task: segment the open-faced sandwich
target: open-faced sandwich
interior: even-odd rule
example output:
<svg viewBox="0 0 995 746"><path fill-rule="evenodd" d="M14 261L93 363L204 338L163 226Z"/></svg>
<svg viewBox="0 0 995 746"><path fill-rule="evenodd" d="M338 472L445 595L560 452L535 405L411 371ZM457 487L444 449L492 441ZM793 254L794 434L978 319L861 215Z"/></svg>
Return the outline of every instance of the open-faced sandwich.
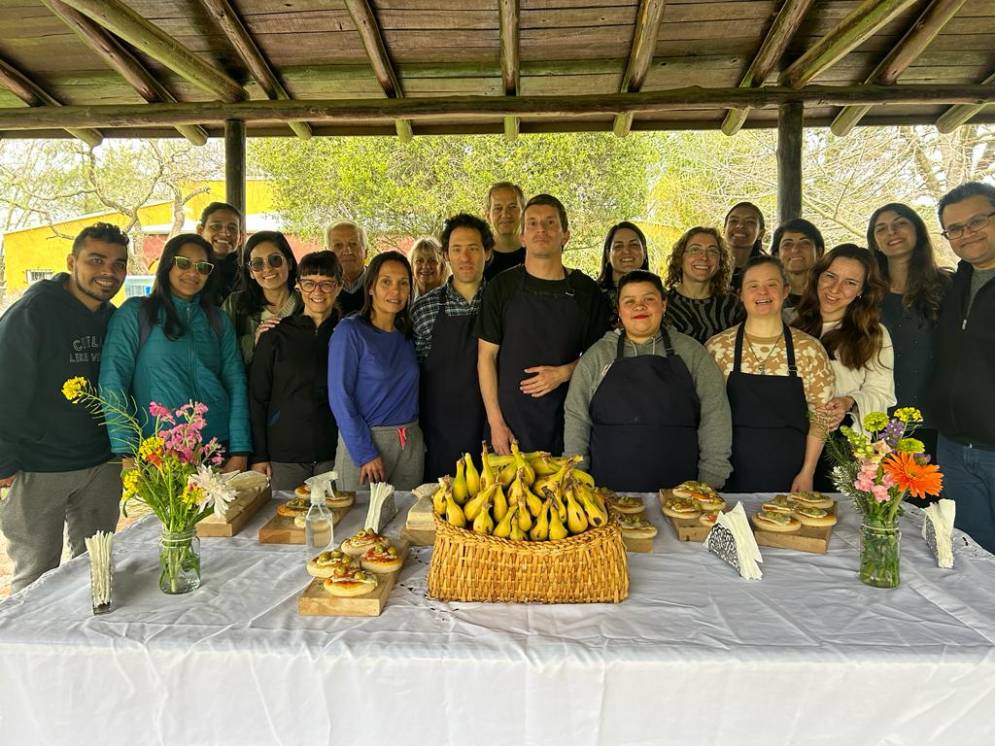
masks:
<svg viewBox="0 0 995 746"><path fill-rule="evenodd" d="M358 569L358 564L355 559L338 549L323 552L309 560L306 565L308 573L314 577L323 578L331 577L336 569Z"/></svg>
<svg viewBox="0 0 995 746"><path fill-rule="evenodd" d="M330 594L341 597L350 597L364 595L376 589L378 582L376 575L359 569L337 569L334 574L323 582L324 589Z"/></svg>
<svg viewBox="0 0 995 746"><path fill-rule="evenodd" d="M385 574L395 572L401 568L403 561L396 547L384 542L373 545L362 554L360 562L363 569L378 574Z"/></svg>
<svg viewBox="0 0 995 746"><path fill-rule="evenodd" d="M657 528L645 519L637 515L619 514L618 519L621 531L624 537L631 538L654 538L657 534Z"/></svg>
<svg viewBox="0 0 995 746"><path fill-rule="evenodd" d="M799 530L802 524L798 520L790 514L774 511L762 510L753 515L753 523L758 529L766 531L790 533Z"/></svg>
<svg viewBox="0 0 995 746"><path fill-rule="evenodd" d="M787 496L797 504L817 508L827 509L832 507L834 503L833 499L826 496L819 492L811 491L800 491L791 493Z"/></svg>
<svg viewBox="0 0 995 746"><path fill-rule="evenodd" d="M702 511L697 504L692 498L686 497L674 496L664 501L662 508L663 513L668 516L674 518L686 518L691 519L698 518Z"/></svg>
<svg viewBox="0 0 995 746"><path fill-rule="evenodd" d="M637 514L643 512L645 506L642 498L634 496L626 496L615 493L611 493L606 499L607 507L618 513L625 514Z"/></svg>
<svg viewBox="0 0 995 746"><path fill-rule="evenodd" d="M833 526L838 522L835 513L826 509L813 507L802 505L797 505L792 514L802 525L819 527L824 526Z"/></svg>
<svg viewBox="0 0 995 746"><path fill-rule="evenodd" d="M370 548L379 543L388 543L385 538L371 529L364 529L343 541L340 548L345 553L353 557L359 558Z"/></svg>

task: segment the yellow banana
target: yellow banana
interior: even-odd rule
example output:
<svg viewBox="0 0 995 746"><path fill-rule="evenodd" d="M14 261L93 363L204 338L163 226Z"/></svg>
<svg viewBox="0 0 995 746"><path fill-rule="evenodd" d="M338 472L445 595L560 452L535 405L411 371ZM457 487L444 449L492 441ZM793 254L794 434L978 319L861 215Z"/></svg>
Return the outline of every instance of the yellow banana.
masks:
<svg viewBox="0 0 995 746"><path fill-rule="evenodd" d="M546 541L549 537L549 524L548 515L551 505L551 501L547 498L546 502L542 504L541 510L537 520L529 533L530 539L534 541Z"/></svg>
<svg viewBox="0 0 995 746"><path fill-rule="evenodd" d="M558 514L560 522L565 522L567 518L567 514L565 506L561 497L557 492L547 488L542 491L544 497L551 499L552 509Z"/></svg>
<svg viewBox="0 0 995 746"><path fill-rule="evenodd" d="M568 486L565 492L567 515L567 527L571 534L578 534L584 532L588 526L588 521L585 512L574 496L572 489Z"/></svg>
<svg viewBox="0 0 995 746"><path fill-rule="evenodd" d="M494 485L495 491L492 498L493 502L493 511L495 519L499 521L503 519L509 511L509 503L502 486L499 483Z"/></svg>
<svg viewBox="0 0 995 746"><path fill-rule="evenodd" d="M549 540L558 540L566 538L569 534L567 529L555 508L550 504L549 517L549 527L548 536Z"/></svg>
<svg viewBox="0 0 995 746"><path fill-rule="evenodd" d="M517 523L523 532L528 532L531 528L533 524L532 516L523 500L518 502Z"/></svg>
<svg viewBox="0 0 995 746"><path fill-rule="evenodd" d="M553 475L559 470L560 466L552 461L549 454L541 451L538 456L534 458L530 458L529 462L533 469L537 477L541 477Z"/></svg>
<svg viewBox="0 0 995 746"><path fill-rule="evenodd" d="M519 449L517 440L512 440L511 447L516 469L516 473L524 471L523 484L527 486L532 484L535 481L536 475L534 468L529 464Z"/></svg>
<svg viewBox="0 0 995 746"><path fill-rule="evenodd" d="M453 482L453 497L459 505L464 505L469 497L467 484L465 476L465 464L463 460L458 460L456 466L456 476Z"/></svg>
<svg viewBox="0 0 995 746"><path fill-rule="evenodd" d="M520 541L527 540L527 534L521 527L518 518L511 520L511 527L509 537L511 540ZM512 509L518 514L525 509L520 506L516 506Z"/></svg>
<svg viewBox="0 0 995 746"><path fill-rule="evenodd" d="M475 533L484 535L491 534L494 529L495 525L490 513L490 506L489 501L485 501L478 513L476 517L473 521L472 528Z"/></svg>
<svg viewBox="0 0 995 746"><path fill-rule="evenodd" d="M446 518L447 522L457 527L464 528L466 525L466 518L464 512L454 499L452 492L446 494Z"/></svg>
<svg viewBox="0 0 995 746"><path fill-rule="evenodd" d="M464 513L468 521L474 521L483 508L493 499L494 492L497 488L497 485L493 485L478 493L477 497L468 500L463 507Z"/></svg>
<svg viewBox="0 0 995 746"><path fill-rule="evenodd" d="M606 525L608 518L607 512L600 507L593 498L594 494L590 488L581 483L574 486L574 493L581 505L587 517L588 522L592 527L597 528Z"/></svg>
<svg viewBox="0 0 995 746"><path fill-rule="evenodd" d="M533 517L538 517L543 506L543 502L527 485L524 481L524 476L522 470L519 470L519 474L518 479L522 486L520 494L522 499L528 507L529 511Z"/></svg>
<svg viewBox="0 0 995 746"><path fill-rule="evenodd" d="M468 493L470 498L476 497L479 493L481 488L481 483L480 476L469 453L464 453L465 471L465 475Z"/></svg>
<svg viewBox="0 0 995 746"><path fill-rule="evenodd" d="M573 469L572 473L575 479L584 483L593 488L595 484L594 478L588 473L579 469Z"/></svg>
<svg viewBox="0 0 995 746"><path fill-rule="evenodd" d="M439 479L439 488L433 494L432 500L433 502L433 512L441 517L445 515L446 509L446 494L451 491L451 477L447 475Z"/></svg>
<svg viewBox="0 0 995 746"><path fill-rule="evenodd" d="M490 463L490 456L486 442L482 442L482 446L481 461L482 465L481 470L481 488L488 487L496 482L496 476Z"/></svg>
<svg viewBox="0 0 995 746"><path fill-rule="evenodd" d="M512 463L513 463L514 459L513 455L509 454L505 455L500 455L492 453L489 458L492 467L496 470L500 470Z"/></svg>
<svg viewBox="0 0 995 746"><path fill-rule="evenodd" d="M518 525L515 519L515 514L516 508L508 509L506 506L506 511L504 517L500 519L493 531L493 536L500 538L509 538L511 532L512 524Z"/></svg>

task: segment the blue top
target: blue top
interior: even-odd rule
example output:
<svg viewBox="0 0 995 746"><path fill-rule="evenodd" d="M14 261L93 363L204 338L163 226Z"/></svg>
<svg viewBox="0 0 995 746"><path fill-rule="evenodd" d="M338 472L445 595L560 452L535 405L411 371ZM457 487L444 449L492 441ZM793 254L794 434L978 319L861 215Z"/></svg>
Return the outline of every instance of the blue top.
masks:
<svg viewBox="0 0 995 746"><path fill-rule="evenodd" d="M202 433L205 443L213 437L228 444L227 456L233 454L247 454L252 452L245 369L232 323L224 314L219 314L220 335L196 298L190 302L173 295L172 300L185 331L175 340L170 340L163 330L164 310L142 345L139 316L147 299L136 298L128 299L111 319L102 351L100 374L100 391L111 401L126 403L130 396L134 399L145 438L153 433L154 419L149 417L148 406L152 401L174 410L191 401L204 403L209 408L205 415L206 425ZM109 417L107 427L114 453L130 454L134 435Z"/></svg>
<svg viewBox="0 0 995 746"><path fill-rule="evenodd" d="M336 327L329 344L328 374L329 402L350 457L356 465L365 464L380 455L372 439L370 427L403 425L418 420L419 370L413 342L398 331L386 332L378 329L360 316L351 316L342 320Z"/></svg>

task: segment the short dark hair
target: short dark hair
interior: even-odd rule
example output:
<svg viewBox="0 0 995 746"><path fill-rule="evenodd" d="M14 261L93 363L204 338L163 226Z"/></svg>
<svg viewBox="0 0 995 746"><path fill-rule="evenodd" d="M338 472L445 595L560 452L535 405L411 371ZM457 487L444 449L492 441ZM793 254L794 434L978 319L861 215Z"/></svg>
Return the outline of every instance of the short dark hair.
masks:
<svg viewBox="0 0 995 746"><path fill-rule="evenodd" d="M551 195L543 193L536 195L529 199L522 212L523 216L529 207L536 205L546 205L555 207L559 215L562 230L566 232L569 228L567 214L565 207L557 198Z"/></svg>
<svg viewBox="0 0 995 746"><path fill-rule="evenodd" d="M493 249L495 242L492 231L486 221L467 213L460 213L447 219L444 223L440 238L443 253L448 255L450 238L453 232L459 228L467 228L475 230L479 233L482 245L485 251Z"/></svg>
<svg viewBox="0 0 995 746"><path fill-rule="evenodd" d="M410 263L405 255L398 251L390 250L378 254L372 259L367 268L363 284L364 299L362 308L357 314L372 325L372 300L371 291L378 278L381 269L384 264L390 261L402 264L406 269L410 287L412 293L414 289L413 277ZM407 337L411 337L413 330L413 325L410 315L411 296L409 294L409 302L395 317L394 324L395 328Z"/></svg>
<svg viewBox="0 0 995 746"><path fill-rule="evenodd" d="M126 252L130 241L128 236L116 225L105 222L98 222L84 228L74 239L71 252L74 257L78 256L87 239L91 239L119 245L125 248Z"/></svg>
<svg viewBox="0 0 995 746"><path fill-rule="evenodd" d="M218 201L213 201L205 207L201 214L199 222L201 226L205 225L210 215L215 212L221 210L227 210L232 212L238 216L241 222L243 216L241 211L229 203Z"/></svg>
<svg viewBox="0 0 995 746"><path fill-rule="evenodd" d="M748 271L752 268L767 264L775 266L779 271L785 286L789 284L789 279L785 268L779 258L765 254L760 254L749 259L743 269L741 277L744 282Z"/></svg>
<svg viewBox="0 0 995 746"><path fill-rule="evenodd" d="M785 232L794 232L801 233L811 240L815 246L816 258L821 258L825 252L825 242L820 230L814 224L801 217L791 219L778 226L773 235L770 250L771 256L779 256L779 244Z"/></svg>
<svg viewBox="0 0 995 746"><path fill-rule="evenodd" d="M637 269L629 272L621 277L617 288L618 292L618 298L620 298L622 289L629 284L638 283L648 283L653 285L659 292L662 298L666 298L667 294L664 289L663 282L658 274L642 269Z"/></svg>
<svg viewBox="0 0 995 746"><path fill-rule="evenodd" d="M334 252L326 249L308 253L302 257L297 268L298 277L306 275L319 275L332 277L341 283L343 275L342 266Z"/></svg>
<svg viewBox="0 0 995 746"><path fill-rule="evenodd" d="M982 196L987 199L995 211L995 186L980 182L966 182L956 187L945 194L940 200L938 206L938 219L941 226L945 228L942 217L943 212L946 207L952 204L960 202L974 196Z"/></svg>
<svg viewBox="0 0 995 746"><path fill-rule="evenodd" d="M502 189L511 189L516 195L519 205L525 205L525 200L524 193L520 186L510 181L500 181L491 185L487 194L486 207L488 211L490 210L493 192Z"/></svg>

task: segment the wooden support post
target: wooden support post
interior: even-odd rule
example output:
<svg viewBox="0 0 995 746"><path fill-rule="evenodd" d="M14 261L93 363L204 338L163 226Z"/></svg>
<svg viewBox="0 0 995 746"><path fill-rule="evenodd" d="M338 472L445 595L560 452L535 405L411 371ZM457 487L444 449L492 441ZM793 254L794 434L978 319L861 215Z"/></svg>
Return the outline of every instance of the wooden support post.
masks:
<svg viewBox="0 0 995 746"><path fill-rule="evenodd" d="M268 98L272 100L290 100L291 97L235 10L229 0L201 0L202 5L214 19L238 55ZM309 139L313 135L310 126L304 122L290 122L289 127L302 139Z"/></svg>
<svg viewBox="0 0 995 746"><path fill-rule="evenodd" d="M963 104L952 106L936 120L936 126L940 133L949 134L976 115L989 104L976 103L978 104ZM995 73L983 80L981 85L990 85L995 86ZM995 96L995 88L992 95Z"/></svg>
<svg viewBox="0 0 995 746"><path fill-rule="evenodd" d="M880 62L866 79L864 83L871 84L894 85L899 77L919 56L935 38L946 24L964 4L967 0L933 0L888 55ZM831 131L838 136L845 136L870 110L871 106L852 106L842 109L831 124Z"/></svg>
<svg viewBox="0 0 995 746"><path fill-rule="evenodd" d="M61 0L72 7L195 85L228 103L244 100L248 96L240 84L206 62L120 0Z"/></svg>
<svg viewBox="0 0 995 746"><path fill-rule="evenodd" d="M60 107L63 105L22 72L6 61L0 59L0 83L30 107ZM97 147L103 140L103 136L98 130L89 128L73 128L67 127L66 132L92 147Z"/></svg>
<svg viewBox="0 0 995 746"><path fill-rule="evenodd" d="M112 35L87 17L58 0L42 0L43 4L57 17L76 33L85 44L124 79L149 103L162 102L177 102L176 98L163 86L127 48ZM180 125L175 128L191 143L198 146L206 144L208 137L207 132L201 127L194 125Z"/></svg>
<svg viewBox="0 0 995 746"><path fill-rule="evenodd" d="M640 90L651 64L665 8L665 0L640 0L639 10L627 65L620 89L621 93L634 93ZM616 136L623 137L630 133L633 117L633 112L621 112L614 117L613 130Z"/></svg>
<svg viewBox="0 0 995 746"><path fill-rule="evenodd" d="M801 216L802 200L802 165L803 105L799 103L788 103L779 107L778 117L777 158L778 190L778 223L782 224L790 219Z"/></svg>
<svg viewBox="0 0 995 746"><path fill-rule="evenodd" d="M500 18L501 64L504 90L506 96L517 96L519 89L520 63L519 56L519 0L499 0ZM512 141L518 136L520 122L518 117L504 117L504 135L507 140Z"/></svg>
<svg viewBox="0 0 995 746"><path fill-rule="evenodd" d="M224 143L225 157L225 167L226 201L238 209L243 216L243 222L247 222L246 203L246 128L245 123L239 120L226 120L225 125L225 139Z"/></svg>
<svg viewBox="0 0 995 746"><path fill-rule="evenodd" d="M804 18L813 0L786 0L772 24L770 29L750 66L739 83L739 87L760 87L782 58L790 42ZM739 131L749 116L749 108L729 110L721 126L723 133L730 136Z"/></svg>
<svg viewBox="0 0 995 746"><path fill-rule="evenodd" d="M779 80L780 84L793 88L801 88L833 65L879 30L885 24L914 4L918 0L865 0L833 29L812 46L782 73Z"/></svg>

